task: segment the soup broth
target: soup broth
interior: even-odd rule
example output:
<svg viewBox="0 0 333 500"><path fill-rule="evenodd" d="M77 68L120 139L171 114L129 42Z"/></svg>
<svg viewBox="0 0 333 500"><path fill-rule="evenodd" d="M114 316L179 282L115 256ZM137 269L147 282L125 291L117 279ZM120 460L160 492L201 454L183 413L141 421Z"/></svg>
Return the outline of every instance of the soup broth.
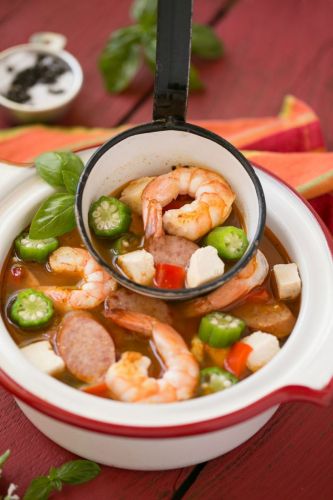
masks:
<svg viewBox="0 0 333 500"><path fill-rule="evenodd" d="M31 262L27 263L20 262L13 248L9 254L2 274L1 302L2 314L8 330L19 347L25 346L40 340L50 339L57 353L57 344L55 340L58 326L64 314L56 312L52 325L37 331L27 331L20 328L11 321L8 314L8 309L15 295L20 289L33 286L35 282L42 286L74 286L80 278L76 273L68 273L59 275L51 271L47 264L43 265ZM160 377L165 368L161 359L152 343L132 332L116 325L103 316L103 304L90 311L96 320L103 325L113 338L116 348L116 355L118 359L124 351L137 351L148 357L151 361L149 376ZM269 228L265 228L264 236L259 247L266 257L271 268L276 264L286 263L290 262L287 252ZM178 304L169 304L172 314L174 327L183 337L190 348L193 339L197 334L201 318L182 318ZM67 246L85 248L77 229L74 230L60 237L60 246ZM75 387L82 387L83 383L65 370L58 378L68 385ZM242 226L242 221L236 208L232 213L229 220L234 225ZM300 298L294 301L288 301L288 305L297 317L300 305ZM269 274L262 286L268 291L269 296L273 296L271 277ZM203 368L215 365L213 361L207 353L202 364ZM100 244L101 251L105 253L105 257L110 255L107 241ZM20 276L15 276L15 269L21 268ZM247 370L241 378L247 377L251 373ZM243 337L251 332L246 327ZM233 307L226 309L226 312L233 313Z"/></svg>

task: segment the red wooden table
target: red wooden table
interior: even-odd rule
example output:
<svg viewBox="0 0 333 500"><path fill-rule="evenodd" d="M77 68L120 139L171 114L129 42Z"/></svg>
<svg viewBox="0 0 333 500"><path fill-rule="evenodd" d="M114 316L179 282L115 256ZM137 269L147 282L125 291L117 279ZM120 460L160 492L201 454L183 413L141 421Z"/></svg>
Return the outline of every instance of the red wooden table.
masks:
<svg viewBox="0 0 333 500"><path fill-rule="evenodd" d="M222 61L200 64L200 70L206 85L206 91L190 97L189 118L224 118L276 114L285 93L291 93L307 101L320 115L328 146L333 146L333 137L328 135L331 131L333 92L333 32L332 28L333 2L329 0L242 0L195 0L195 18L213 25L225 42L226 54ZM261 431L245 444L224 456L199 466L164 472L134 472L104 467L100 476L90 484L65 489L53 497L61 499L180 499L263 499L328 500L333 498L333 405L323 408L301 403L284 404ZM152 106L152 80L147 70L142 70L129 91L121 96L108 96L104 90L96 66L96 59L110 31L127 23L130 0L100 0L90 1L0 0L0 49L26 41L33 32L46 30L64 33L68 38L68 47L81 61L85 75L85 84L82 92L63 124L109 127L126 122L139 122L150 119ZM11 480L20 485L19 494L23 491L32 478L73 457L37 431L21 413L10 396L0 389L0 451L11 448L12 456L5 470L5 478L0 487ZM0 113L0 127L10 126L4 115Z"/></svg>

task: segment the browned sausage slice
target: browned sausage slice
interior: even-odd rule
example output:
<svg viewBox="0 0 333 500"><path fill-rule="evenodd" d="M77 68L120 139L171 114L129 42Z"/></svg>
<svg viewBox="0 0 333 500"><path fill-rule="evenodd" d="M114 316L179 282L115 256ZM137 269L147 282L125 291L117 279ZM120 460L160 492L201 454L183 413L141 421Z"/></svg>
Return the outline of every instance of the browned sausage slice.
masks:
<svg viewBox="0 0 333 500"><path fill-rule="evenodd" d="M113 309L123 309L134 312L138 312L149 315L164 323L172 324L172 320L169 308L166 303L161 300L140 295L124 288L119 288L116 292L112 293L105 301L105 308L104 315L107 319L110 315L109 312Z"/></svg>
<svg viewBox="0 0 333 500"><path fill-rule="evenodd" d="M276 302L265 304L257 303L245 304L231 310L234 315L244 320L251 329L258 330L275 335L276 337L281 338L288 336L292 331L295 324L296 320L290 309L283 302Z"/></svg>
<svg viewBox="0 0 333 500"><path fill-rule="evenodd" d="M75 311L65 315L59 327L57 338L57 344L59 352L65 363L68 370L78 379L88 383L93 383L99 381L104 375L112 363L115 363L115 348L113 340L107 330L88 313L81 311Z"/></svg>
<svg viewBox="0 0 333 500"><path fill-rule="evenodd" d="M158 238L150 238L146 244L146 249L153 255L155 264L164 263L180 266L185 268L188 264L190 257L199 247L197 244L182 237L170 235L164 235Z"/></svg>

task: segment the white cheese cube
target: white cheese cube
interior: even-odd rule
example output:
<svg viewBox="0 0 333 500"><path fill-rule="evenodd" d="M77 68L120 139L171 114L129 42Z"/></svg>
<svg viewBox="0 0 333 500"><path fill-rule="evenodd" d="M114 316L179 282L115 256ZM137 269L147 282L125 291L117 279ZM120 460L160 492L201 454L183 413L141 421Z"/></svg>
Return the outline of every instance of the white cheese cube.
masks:
<svg viewBox="0 0 333 500"><path fill-rule="evenodd" d="M57 375L65 369L65 364L63 360L60 356L56 355L49 341L39 341L22 348L21 349L22 354L37 368L43 372L52 375Z"/></svg>
<svg viewBox="0 0 333 500"><path fill-rule="evenodd" d="M121 201L129 206L135 213L142 214L142 195L144 188L156 177L144 177L137 179L130 182L121 193L120 200Z"/></svg>
<svg viewBox="0 0 333 500"><path fill-rule="evenodd" d="M143 249L127 253L118 257L117 262L121 268L130 279L135 282L139 284L146 285L150 285L153 279L155 274L154 259L152 254Z"/></svg>
<svg viewBox="0 0 333 500"><path fill-rule="evenodd" d="M199 286L204 283L211 281L223 275L224 271L224 262L219 257L216 248L209 246L208 246L197 249L191 256L186 277L186 287L190 288Z"/></svg>
<svg viewBox="0 0 333 500"><path fill-rule="evenodd" d="M278 340L274 335L259 331L257 331L246 337L240 341L252 347L252 350L247 359L247 366L250 370L254 372L261 368L266 364L279 352L280 348Z"/></svg>
<svg viewBox="0 0 333 500"><path fill-rule="evenodd" d="M281 300L292 299L296 298L300 294L301 288L301 281L298 273L298 269L296 263L290 263L286 264L278 264L273 266L273 270L276 282L277 287L278 295Z"/></svg>

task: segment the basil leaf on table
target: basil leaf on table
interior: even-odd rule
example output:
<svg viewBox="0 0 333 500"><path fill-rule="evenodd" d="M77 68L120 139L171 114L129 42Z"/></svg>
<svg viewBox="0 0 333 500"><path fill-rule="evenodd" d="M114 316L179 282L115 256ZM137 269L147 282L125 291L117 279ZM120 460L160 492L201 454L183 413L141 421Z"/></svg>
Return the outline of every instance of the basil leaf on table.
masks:
<svg viewBox="0 0 333 500"><path fill-rule="evenodd" d="M3 466L9 457L11 453L9 449L5 451L0 457L0 470L1 470Z"/></svg>
<svg viewBox="0 0 333 500"><path fill-rule="evenodd" d="M64 464L57 469L57 478L66 483L75 484L81 484L85 482L89 481L95 478L99 474L101 470L98 464L94 462L87 460L74 460Z"/></svg>
<svg viewBox="0 0 333 500"><path fill-rule="evenodd" d="M157 17L157 0L135 0L131 8L131 15L134 20L138 22L145 27L156 23Z"/></svg>
<svg viewBox="0 0 333 500"><path fill-rule="evenodd" d="M58 490L56 491L61 491L62 489L62 485L63 487L62 481L59 479L55 479L51 481L52 487L52 488Z"/></svg>
<svg viewBox="0 0 333 500"><path fill-rule="evenodd" d="M73 229L76 225L74 207L75 197L73 194L61 193L56 193L44 201L34 216L30 227L29 234L30 238L35 239L41 239L59 236Z"/></svg>
<svg viewBox="0 0 333 500"><path fill-rule="evenodd" d="M48 152L40 155L36 158L35 163L36 169L40 177L52 186L57 187L64 187L64 182L62 172L62 165L63 161L60 153L54 152Z"/></svg>
<svg viewBox="0 0 333 500"><path fill-rule="evenodd" d="M68 192L75 195L79 179L84 168L83 162L79 156L71 152L58 152L62 159L62 166L61 170L64 184Z"/></svg>
<svg viewBox="0 0 333 500"><path fill-rule="evenodd" d="M108 91L116 93L120 92L127 88L134 77L139 68L141 60L140 40L141 34L141 29L136 25L125 27L114 32L103 51L100 57L99 64L100 69L104 77L105 84Z"/></svg>
<svg viewBox="0 0 333 500"><path fill-rule="evenodd" d="M142 42L144 57L149 67L152 71L155 71L156 63L156 27L149 30L146 30L142 37Z"/></svg>
<svg viewBox="0 0 333 500"><path fill-rule="evenodd" d="M152 29L147 31L143 37L142 40L144 55L146 61L149 67L153 71L155 71L156 63L156 29ZM191 90L201 90L204 88L204 84L200 78L197 70L192 63L190 67L189 82L189 86Z"/></svg>
<svg viewBox="0 0 333 500"><path fill-rule="evenodd" d="M223 45L220 39L217 37L212 28L206 25L198 24L193 24L192 31L192 53L202 58L207 59L216 59L222 56L223 52Z"/></svg>
<svg viewBox="0 0 333 500"><path fill-rule="evenodd" d="M204 85L202 81L199 76L199 74L197 70L193 65L192 63L190 67L189 80L189 86L190 90L202 90L204 87Z"/></svg>
<svg viewBox="0 0 333 500"><path fill-rule="evenodd" d="M46 477L42 476L33 480L30 484L22 500L48 500L49 496L53 489L52 482Z"/></svg>

